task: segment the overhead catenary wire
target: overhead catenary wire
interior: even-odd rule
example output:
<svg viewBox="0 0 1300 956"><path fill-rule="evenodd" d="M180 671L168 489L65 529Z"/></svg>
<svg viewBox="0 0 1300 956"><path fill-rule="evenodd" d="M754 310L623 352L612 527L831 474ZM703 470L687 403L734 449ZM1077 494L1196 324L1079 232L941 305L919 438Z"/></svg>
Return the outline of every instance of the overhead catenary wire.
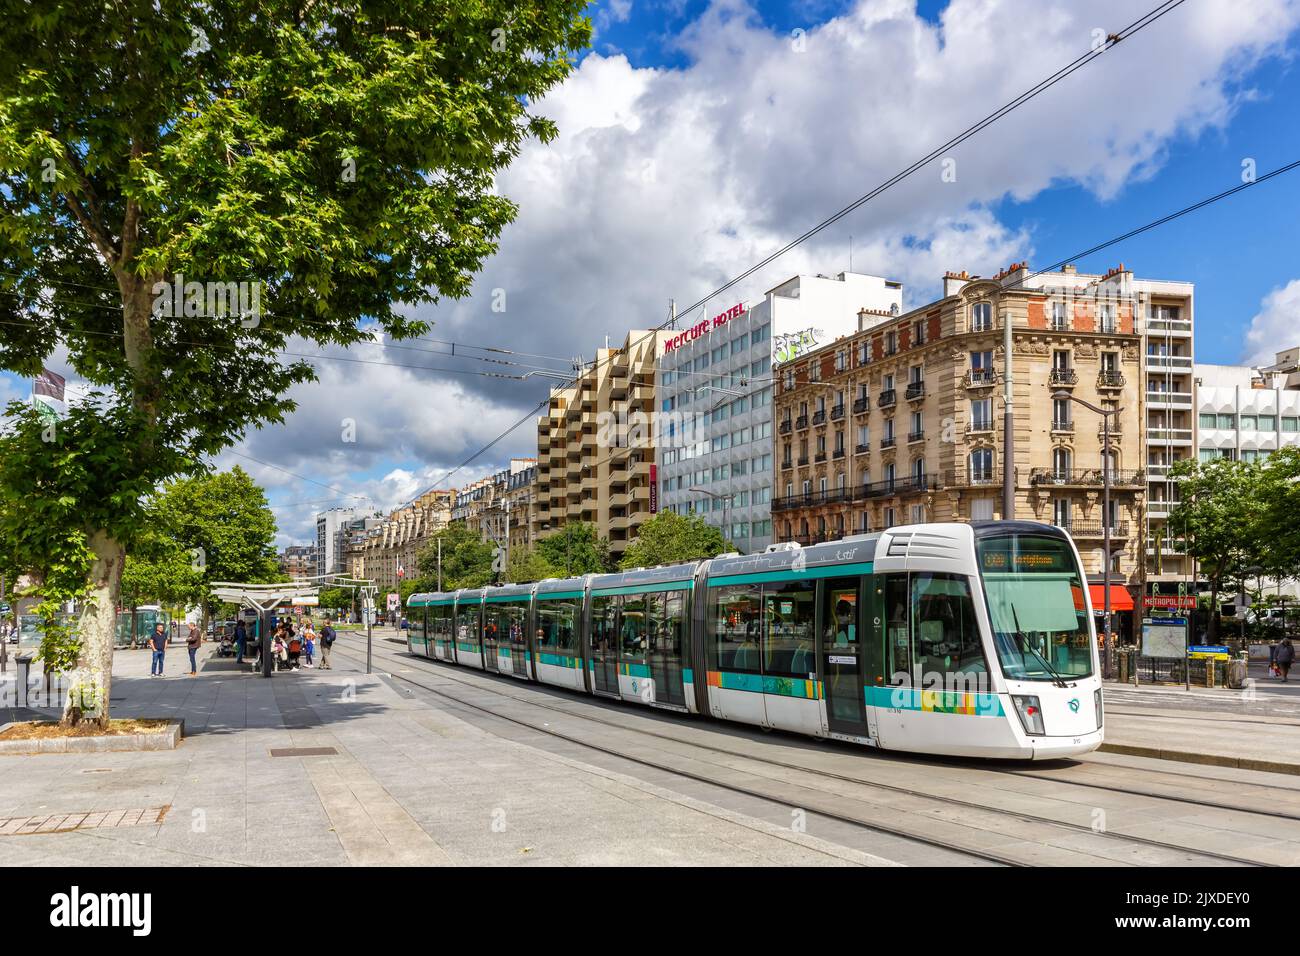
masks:
<svg viewBox="0 0 1300 956"><path fill-rule="evenodd" d="M1166 0L1118 31L1109 34L1104 44L1094 47L961 132L853 201L687 307L675 313L673 317L648 331L635 341L638 345L731 288L886 191L914 174L950 150L996 122L1112 49L1117 43L1138 33L1181 5L1186 0ZM438 484L443 483L526 422L549 402L549 398L537 404L536 409L439 479ZM558 388L570 387L586 374L600 367L598 362Z"/></svg>

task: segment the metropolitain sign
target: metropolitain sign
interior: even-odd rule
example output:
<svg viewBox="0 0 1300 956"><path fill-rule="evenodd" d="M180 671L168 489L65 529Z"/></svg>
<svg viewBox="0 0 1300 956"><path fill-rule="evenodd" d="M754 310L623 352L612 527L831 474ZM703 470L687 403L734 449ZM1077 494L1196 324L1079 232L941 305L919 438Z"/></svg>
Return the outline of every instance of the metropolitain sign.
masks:
<svg viewBox="0 0 1300 956"><path fill-rule="evenodd" d="M664 344L664 352L671 351L690 341L694 340L738 317L746 312L743 302L736 305L710 319L706 319L667 340Z"/></svg>

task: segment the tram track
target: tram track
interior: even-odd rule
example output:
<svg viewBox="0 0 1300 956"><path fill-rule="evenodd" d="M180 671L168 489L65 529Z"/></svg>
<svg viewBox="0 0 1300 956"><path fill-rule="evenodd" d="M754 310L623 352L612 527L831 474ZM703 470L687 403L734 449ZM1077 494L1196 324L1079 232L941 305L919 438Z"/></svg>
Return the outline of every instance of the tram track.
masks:
<svg viewBox="0 0 1300 956"><path fill-rule="evenodd" d="M1161 850L1185 858L1179 862L1213 861L1224 865L1271 866L1269 862L1112 831L1019 810L988 806L977 802L755 754L688 739L561 706L505 692L486 674L475 674L476 680L464 680L452 667L404 652L383 655L389 665L425 662L438 667L437 676L444 682L579 720L605 725L624 733L654 738L685 748L822 779L941 805L948 810L970 811L1076 834L1084 833L1107 840ZM955 846L912 828L905 828L849 815L809 800L793 802L788 798L665 762L631 754L567 732L498 711L391 670L390 676L460 705L611 756L760 799L800 809L861 828L898 837L991 862L1015 866L1032 865L1032 861L974 845ZM1029 774L981 766L982 770L1155 799L1225 810L1223 804L1038 774ZM789 780L718 763L732 772L742 772L781 786L792 786ZM1226 808L1245 812L1300 820L1300 817L1250 808ZM792 784L825 796L847 796L823 787ZM958 828L985 829L959 820L948 819L943 822ZM711 762L677 752L676 757L701 763ZM560 691L547 685L530 685L532 690ZM574 703L588 711L592 701L582 700ZM1123 862L1107 856L1089 854L1111 862ZM345 652L346 657L359 663L362 659Z"/></svg>

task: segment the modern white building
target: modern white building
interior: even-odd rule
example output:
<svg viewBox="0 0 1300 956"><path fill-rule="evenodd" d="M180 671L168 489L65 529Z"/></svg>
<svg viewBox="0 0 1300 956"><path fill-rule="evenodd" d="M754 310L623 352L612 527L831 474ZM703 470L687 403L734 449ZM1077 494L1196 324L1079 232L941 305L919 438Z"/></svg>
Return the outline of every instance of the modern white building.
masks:
<svg viewBox="0 0 1300 956"><path fill-rule="evenodd" d="M346 523L358 517L360 513L357 509L343 508L333 508L316 515L317 532L316 541L316 574L321 575L346 571L343 566L339 532Z"/></svg>
<svg viewBox="0 0 1300 956"><path fill-rule="evenodd" d="M774 368L860 328L860 323L899 314L902 307L902 283L875 276L841 272L836 277L796 275L770 290L762 300L752 303L738 302L721 311L710 310L704 319L668 337L658 361L655 381L661 419L656 429L658 509L701 512L744 552L760 551L773 541L770 503L775 475L772 404Z"/></svg>
<svg viewBox="0 0 1300 956"><path fill-rule="evenodd" d="M1265 460L1273 451L1290 446L1300 446L1300 346L1277 353L1273 365L1261 367L1216 365L1198 362L1195 366L1196 442L1200 461L1209 461L1219 458L1247 461ZM1265 591L1300 597L1300 582L1292 579L1284 581L1265 581Z"/></svg>

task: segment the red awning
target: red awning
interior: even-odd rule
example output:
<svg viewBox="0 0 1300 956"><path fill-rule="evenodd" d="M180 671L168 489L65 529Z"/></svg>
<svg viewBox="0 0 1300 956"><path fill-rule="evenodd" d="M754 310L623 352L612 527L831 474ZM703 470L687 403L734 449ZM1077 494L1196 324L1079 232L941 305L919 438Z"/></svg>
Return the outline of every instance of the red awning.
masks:
<svg viewBox="0 0 1300 956"><path fill-rule="evenodd" d="M1127 589L1123 587L1111 585L1109 587L1112 612L1117 611L1132 611L1136 607ZM1100 612L1104 609L1105 597L1104 585L1096 584L1089 584L1089 590L1094 612Z"/></svg>

